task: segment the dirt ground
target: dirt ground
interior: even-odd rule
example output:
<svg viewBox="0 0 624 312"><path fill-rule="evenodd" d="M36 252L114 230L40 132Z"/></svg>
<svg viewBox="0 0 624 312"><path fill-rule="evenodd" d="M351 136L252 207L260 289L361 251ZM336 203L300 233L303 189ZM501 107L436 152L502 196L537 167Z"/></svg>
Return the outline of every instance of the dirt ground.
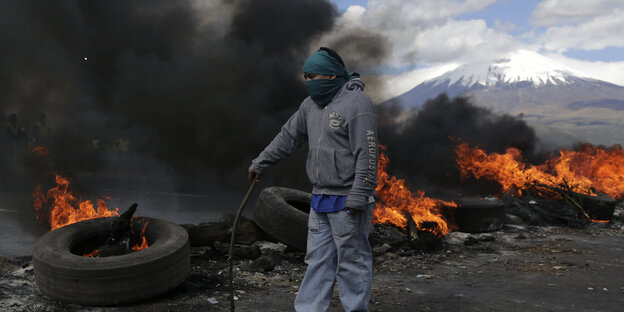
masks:
<svg viewBox="0 0 624 312"><path fill-rule="evenodd" d="M624 225L620 219L610 223L593 223L583 229L564 227L539 227L507 225L500 231L481 234L454 232L445 237L441 245L433 251L415 254L405 250L398 252L378 252L375 257L373 289L370 311L621 311L624 301ZM34 284L33 271L29 257L11 258L0 258L0 311L229 311L227 263L224 258L211 255L206 247L194 247L192 251L192 274L181 286L153 299L131 305L114 307L90 307L64 304L41 295ZM237 261L235 283L236 311L292 311L294 298L305 269L302 252L281 252L275 270L264 273L247 272L239 268L249 261ZM342 311L336 290L329 311Z"/></svg>

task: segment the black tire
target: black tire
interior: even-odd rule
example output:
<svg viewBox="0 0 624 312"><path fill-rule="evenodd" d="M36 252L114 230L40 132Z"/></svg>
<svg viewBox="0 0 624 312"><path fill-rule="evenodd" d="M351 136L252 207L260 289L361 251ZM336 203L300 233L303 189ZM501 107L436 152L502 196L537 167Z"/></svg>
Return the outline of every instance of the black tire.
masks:
<svg viewBox="0 0 624 312"><path fill-rule="evenodd" d="M92 258L82 256L86 245L90 245L92 250L110 234L112 221L116 218L102 218L78 222L50 232L41 237L35 244L33 250L33 262L36 284L42 293L52 298L69 303L99 306L125 304L156 296L181 284L190 275L190 260L188 235L185 229L175 224L159 219L139 217L133 219L133 226L140 226L148 221L145 235L150 246L146 249L119 256Z"/></svg>
<svg viewBox="0 0 624 312"><path fill-rule="evenodd" d="M615 206L619 203L611 197L605 194L598 194L595 196L580 194L576 193L572 195L574 196L582 207L592 220L607 221L611 221L615 210Z"/></svg>
<svg viewBox="0 0 624 312"><path fill-rule="evenodd" d="M311 194L302 191L281 187L269 187L262 190L259 195L253 215L253 219L260 228L269 235L279 241L291 247L302 251L306 251L307 237L307 228L310 205Z"/></svg>
<svg viewBox="0 0 624 312"><path fill-rule="evenodd" d="M458 207L444 207L440 210L445 217L451 224L452 229L462 232L475 233L488 232L498 230L504 226L505 214L504 204L499 199L487 200L475 198L463 198L458 201Z"/></svg>

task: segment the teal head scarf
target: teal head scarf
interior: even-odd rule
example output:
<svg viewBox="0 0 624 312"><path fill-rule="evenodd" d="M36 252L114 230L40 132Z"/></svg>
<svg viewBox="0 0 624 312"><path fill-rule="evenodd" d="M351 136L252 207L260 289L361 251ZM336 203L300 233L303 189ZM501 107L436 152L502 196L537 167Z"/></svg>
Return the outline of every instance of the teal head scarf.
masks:
<svg viewBox="0 0 624 312"><path fill-rule="evenodd" d="M321 50L309 57L305 62L303 68L303 72L308 74L336 76L334 80L328 79L323 79L309 80L305 81L305 86L312 100L318 105L322 107L326 106L347 81L360 77L358 73L353 73L349 74L346 67L341 64L338 60L331 56L326 51Z"/></svg>

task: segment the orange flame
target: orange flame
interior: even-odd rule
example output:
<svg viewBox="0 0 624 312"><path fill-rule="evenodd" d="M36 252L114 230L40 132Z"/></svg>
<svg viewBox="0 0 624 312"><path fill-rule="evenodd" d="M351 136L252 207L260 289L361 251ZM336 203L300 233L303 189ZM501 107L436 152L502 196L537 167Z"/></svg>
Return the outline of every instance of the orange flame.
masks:
<svg viewBox="0 0 624 312"><path fill-rule="evenodd" d="M96 210L90 200L81 201L69 191L70 179L56 174L56 186L47 191L45 194L41 191L41 185L38 185L33 192L34 206L37 212L37 219L43 223L46 217L46 211L45 207L51 206L49 213L49 223L52 231L63 226L85 220L103 217L118 216L118 209L109 210L103 199L97 199L97 208Z"/></svg>
<svg viewBox="0 0 624 312"><path fill-rule="evenodd" d="M558 156L554 156L541 165L532 165L523 163L520 150L513 148L508 148L505 154L492 153L488 154L480 148L470 147L467 143L462 143L456 147L457 163L462 177L467 177L470 173L478 179L483 178L496 181L501 185L503 192L516 190L516 195L520 195L520 190L525 189L533 185L546 185L550 186L567 185L575 192L590 195L595 195L595 190L617 199L624 199L624 152L620 146L616 145L608 149L585 144L574 150L561 149Z"/></svg>
<svg viewBox="0 0 624 312"><path fill-rule="evenodd" d="M99 252L99 250L98 249L94 249L93 251L89 253L83 254L83 257L95 257Z"/></svg>
<svg viewBox="0 0 624 312"><path fill-rule="evenodd" d="M39 156L46 157L48 156L50 152L47 148L40 146L36 146L31 149L31 152L36 154Z"/></svg>
<svg viewBox="0 0 624 312"><path fill-rule="evenodd" d="M70 179L59 175L55 175L56 186L50 189L45 193L41 191L41 185L37 185L33 193L33 197L34 201L33 205L37 213L37 219L41 222L49 221L51 230L81 221L91 219L104 217L119 216L118 207L113 210L109 210L104 200L98 198L96 210L90 200L81 201L69 191ZM147 240L144 234L147 227L147 223L145 223L141 232L141 242L130 248L134 251L141 250L149 247ZM85 257L95 257L100 251L96 249L91 252L83 255ZM48 215L46 207L50 207ZM104 199L109 198L105 196Z"/></svg>
<svg viewBox="0 0 624 312"><path fill-rule="evenodd" d="M456 203L426 197L424 192L419 190L413 194L408 188L404 180L389 175L386 171L389 160L385 154L380 153L378 165L378 183L376 191L380 201L374 211L373 218L373 222L378 223L383 223L388 222L403 228L407 226L407 218L406 214L409 213L419 230L428 231L432 232L438 236L442 236L451 232L446 222L437 210L442 205L457 207ZM432 222L437 225L432 228L426 228L422 227L423 224Z"/></svg>
<svg viewBox="0 0 624 312"><path fill-rule="evenodd" d="M138 243L134 245L131 249L134 251L142 250L148 248L149 246L146 239L145 234L144 236L148 223L149 222L146 222L143 227L141 233L141 237L142 241L140 244Z"/></svg>
<svg viewBox="0 0 624 312"><path fill-rule="evenodd" d="M36 211L36 215L37 219L40 223L49 224L51 231L61 227L81 221L86 220L105 217L119 216L119 209L109 210L104 199L111 199L105 196L97 200L97 210L89 200L81 201L69 191L70 179L57 174L55 176L56 186L51 188L46 192L42 192L42 185L37 185L33 193L33 205ZM37 146L31 149L32 153L51 163L51 159L49 157L50 151L44 147ZM141 242L130 248L134 251L144 249L149 247L144 234L147 226L146 222L141 233ZM83 255L85 257L95 257L100 251L96 249L91 252Z"/></svg>

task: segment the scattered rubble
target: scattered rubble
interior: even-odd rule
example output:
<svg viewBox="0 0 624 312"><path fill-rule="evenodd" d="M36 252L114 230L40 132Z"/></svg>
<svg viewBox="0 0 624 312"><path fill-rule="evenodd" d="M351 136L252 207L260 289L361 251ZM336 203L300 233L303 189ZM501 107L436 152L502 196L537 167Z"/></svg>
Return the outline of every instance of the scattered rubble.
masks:
<svg viewBox="0 0 624 312"><path fill-rule="evenodd" d="M498 231L483 233L452 232L441 238L417 232L417 239L412 238L403 230L389 225L375 225L371 239L374 252L374 280L370 311L487 310L522 310L529 306L532 311L610 311L622 304L624 285L615 277L624 274L624 250L620 247L624 235L624 207L620 204L615 210L613 221L609 223L589 223L580 228L557 225L507 224ZM182 285L161 296L134 304L108 308L95 308L61 303L41 295L34 283L33 271L28 258L12 259L0 259L0 311L227 311L229 307L227 261L228 243L215 241L207 245L191 248L191 275ZM288 247L284 244L261 240L247 245L237 244L235 250L235 289L237 311L279 311L290 310L305 270L305 253ZM335 296L329 311L340 311L339 297ZM601 294L601 296L587 296L588 292ZM563 297L567 300L551 300Z"/></svg>

